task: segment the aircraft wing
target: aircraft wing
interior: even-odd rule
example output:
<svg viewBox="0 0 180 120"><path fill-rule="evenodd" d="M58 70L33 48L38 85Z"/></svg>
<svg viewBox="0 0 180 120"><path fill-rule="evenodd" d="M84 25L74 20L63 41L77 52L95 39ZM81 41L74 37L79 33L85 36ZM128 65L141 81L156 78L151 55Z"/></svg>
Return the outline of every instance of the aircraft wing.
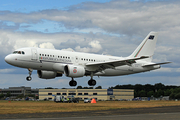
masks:
<svg viewBox="0 0 180 120"><path fill-rule="evenodd" d="M120 66L127 65L131 65L132 63L136 63L135 59L136 60L138 60L148 58L147 56L142 56L140 57L132 58L120 60L115 60L102 62L88 63L86 64L87 68L89 66L98 66L100 70L105 70L103 69L111 68L115 69L115 67Z"/></svg>
<svg viewBox="0 0 180 120"><path fill-rule="evenodd" d="M164 62L162 63L156 63L144 65L141 67L148 67L157 65L168 64L172 62Z"/></svg>

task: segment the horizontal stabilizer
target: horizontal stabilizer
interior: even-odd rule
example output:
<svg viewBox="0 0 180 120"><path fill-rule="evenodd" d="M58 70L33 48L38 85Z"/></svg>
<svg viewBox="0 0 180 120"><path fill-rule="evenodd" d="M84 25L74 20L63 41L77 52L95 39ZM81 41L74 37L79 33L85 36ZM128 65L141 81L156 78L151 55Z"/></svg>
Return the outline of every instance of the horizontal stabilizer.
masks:
<svg viewBox="0 0 180 120"><path fill-rule="evenodd" d="M164 62L162 63L157 63L144 65L141 67L148 67L157 65L168 64L172 62Z"/></svg>

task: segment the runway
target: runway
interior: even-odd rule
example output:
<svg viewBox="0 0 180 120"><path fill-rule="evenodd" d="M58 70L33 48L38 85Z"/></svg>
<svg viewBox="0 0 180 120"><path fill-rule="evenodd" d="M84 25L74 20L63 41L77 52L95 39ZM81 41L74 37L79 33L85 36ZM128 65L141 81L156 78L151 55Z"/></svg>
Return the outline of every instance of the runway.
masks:
<svg viewBox="0 0 180 120"><path fill-rule="evenodd" d="M167 107L162 107L144 108L125 109L101 110L97 111L91 111L73 112L66 112L48 113L37 113L19 114L10 114L0 115L0 119L13 120L58 120L56 119L63 120L72 120L70 119L77 120L85 120L83 119L90 120L119 120L123 119L130 120L145 120L143 119L150 120L160 120L158 119L166 120L170 120L168 119L175 120L180 119L180 106L165 106Z"/></svg>
<svg viewBox="0 0 180 120"><path fill-rule="evenodd" d="M142 120L146 119L147 120L174 120L180 119L180 113L159 113L155 114L141 114L125 115L119 115L103 116L93 116L77 117L68 117L52 118L38 118L22 119L3 119L6 120L73 120L71 119L76 120L93 120L91 119L96 120L122 120L120 119L125 120Z"/></svg>

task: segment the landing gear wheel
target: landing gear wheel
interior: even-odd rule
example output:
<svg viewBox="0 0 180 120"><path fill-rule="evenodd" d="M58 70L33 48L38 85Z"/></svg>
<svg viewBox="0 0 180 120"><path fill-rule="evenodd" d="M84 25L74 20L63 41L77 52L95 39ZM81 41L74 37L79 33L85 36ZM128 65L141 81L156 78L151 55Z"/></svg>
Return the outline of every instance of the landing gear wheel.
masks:
<svg viewBox="0 0 180 120"><path fill-rule="evenodd" d="M77 82L75 81L70 81L69 84L71 86L76 86L77 84Z"/></svg>
<svg viewBox="0 0 180 120"><path fill-rule="evenodd" d="M31 76L30 76L26 77L27 82L28 81L31 81L32 80Z"/></svg>
<svg viewBox="0 0 180 120"><path fill-rule="evenodd" d="M96 81L92 79L88 81L88 85L91 86L95 86L96 85Z"/></svg>
<svg viewBox="0 0 180 120"><path fill-rule="evenodd" d="M91 82L92 86L94 86L96 85L96 81L94 80L92 80L92 84Z"/></svg>
<svg viewBox="0 0 180 120"><path fill-rule="evenodd" d="M77 84L77 82L76 81L72 81L72 86L76 86Z"/></svg>
<svg viewBox="0 0 180 120"><path fill-rule="evenodd" d="M76 86L77 84L77 83L73 78L69 83L70 86Z"/></svg>
<svg viewBox="0 0 180 120"><path fill-rule="evenodd" d="M28 67L29 75L30 76L26 77L27 82L28 81L31 81L32 80L31 75L33 70L29 68Z"/></svg>

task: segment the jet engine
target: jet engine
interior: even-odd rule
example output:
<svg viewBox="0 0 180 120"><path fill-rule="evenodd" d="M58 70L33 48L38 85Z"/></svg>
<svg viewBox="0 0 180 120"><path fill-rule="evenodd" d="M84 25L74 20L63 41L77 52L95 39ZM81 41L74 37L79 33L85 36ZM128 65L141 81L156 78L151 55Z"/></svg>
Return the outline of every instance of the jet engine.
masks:
<svg viewBox="0 0 180 120"><path fill-rule="evenodd" d="M67 64L64 68L64 72L67 77L73 77L71 78L79 77L83 77L85 75L85 71L84 67L80 66L68 65Z"/></svg>
<svg viewBox="0 0 180 120"><path fill-rule="evenodd" d="M52 79L56 77L62 77L62 75L63 74L52 71L48 71L38 70L37 73L39 78L46 79Z"/></svg>

